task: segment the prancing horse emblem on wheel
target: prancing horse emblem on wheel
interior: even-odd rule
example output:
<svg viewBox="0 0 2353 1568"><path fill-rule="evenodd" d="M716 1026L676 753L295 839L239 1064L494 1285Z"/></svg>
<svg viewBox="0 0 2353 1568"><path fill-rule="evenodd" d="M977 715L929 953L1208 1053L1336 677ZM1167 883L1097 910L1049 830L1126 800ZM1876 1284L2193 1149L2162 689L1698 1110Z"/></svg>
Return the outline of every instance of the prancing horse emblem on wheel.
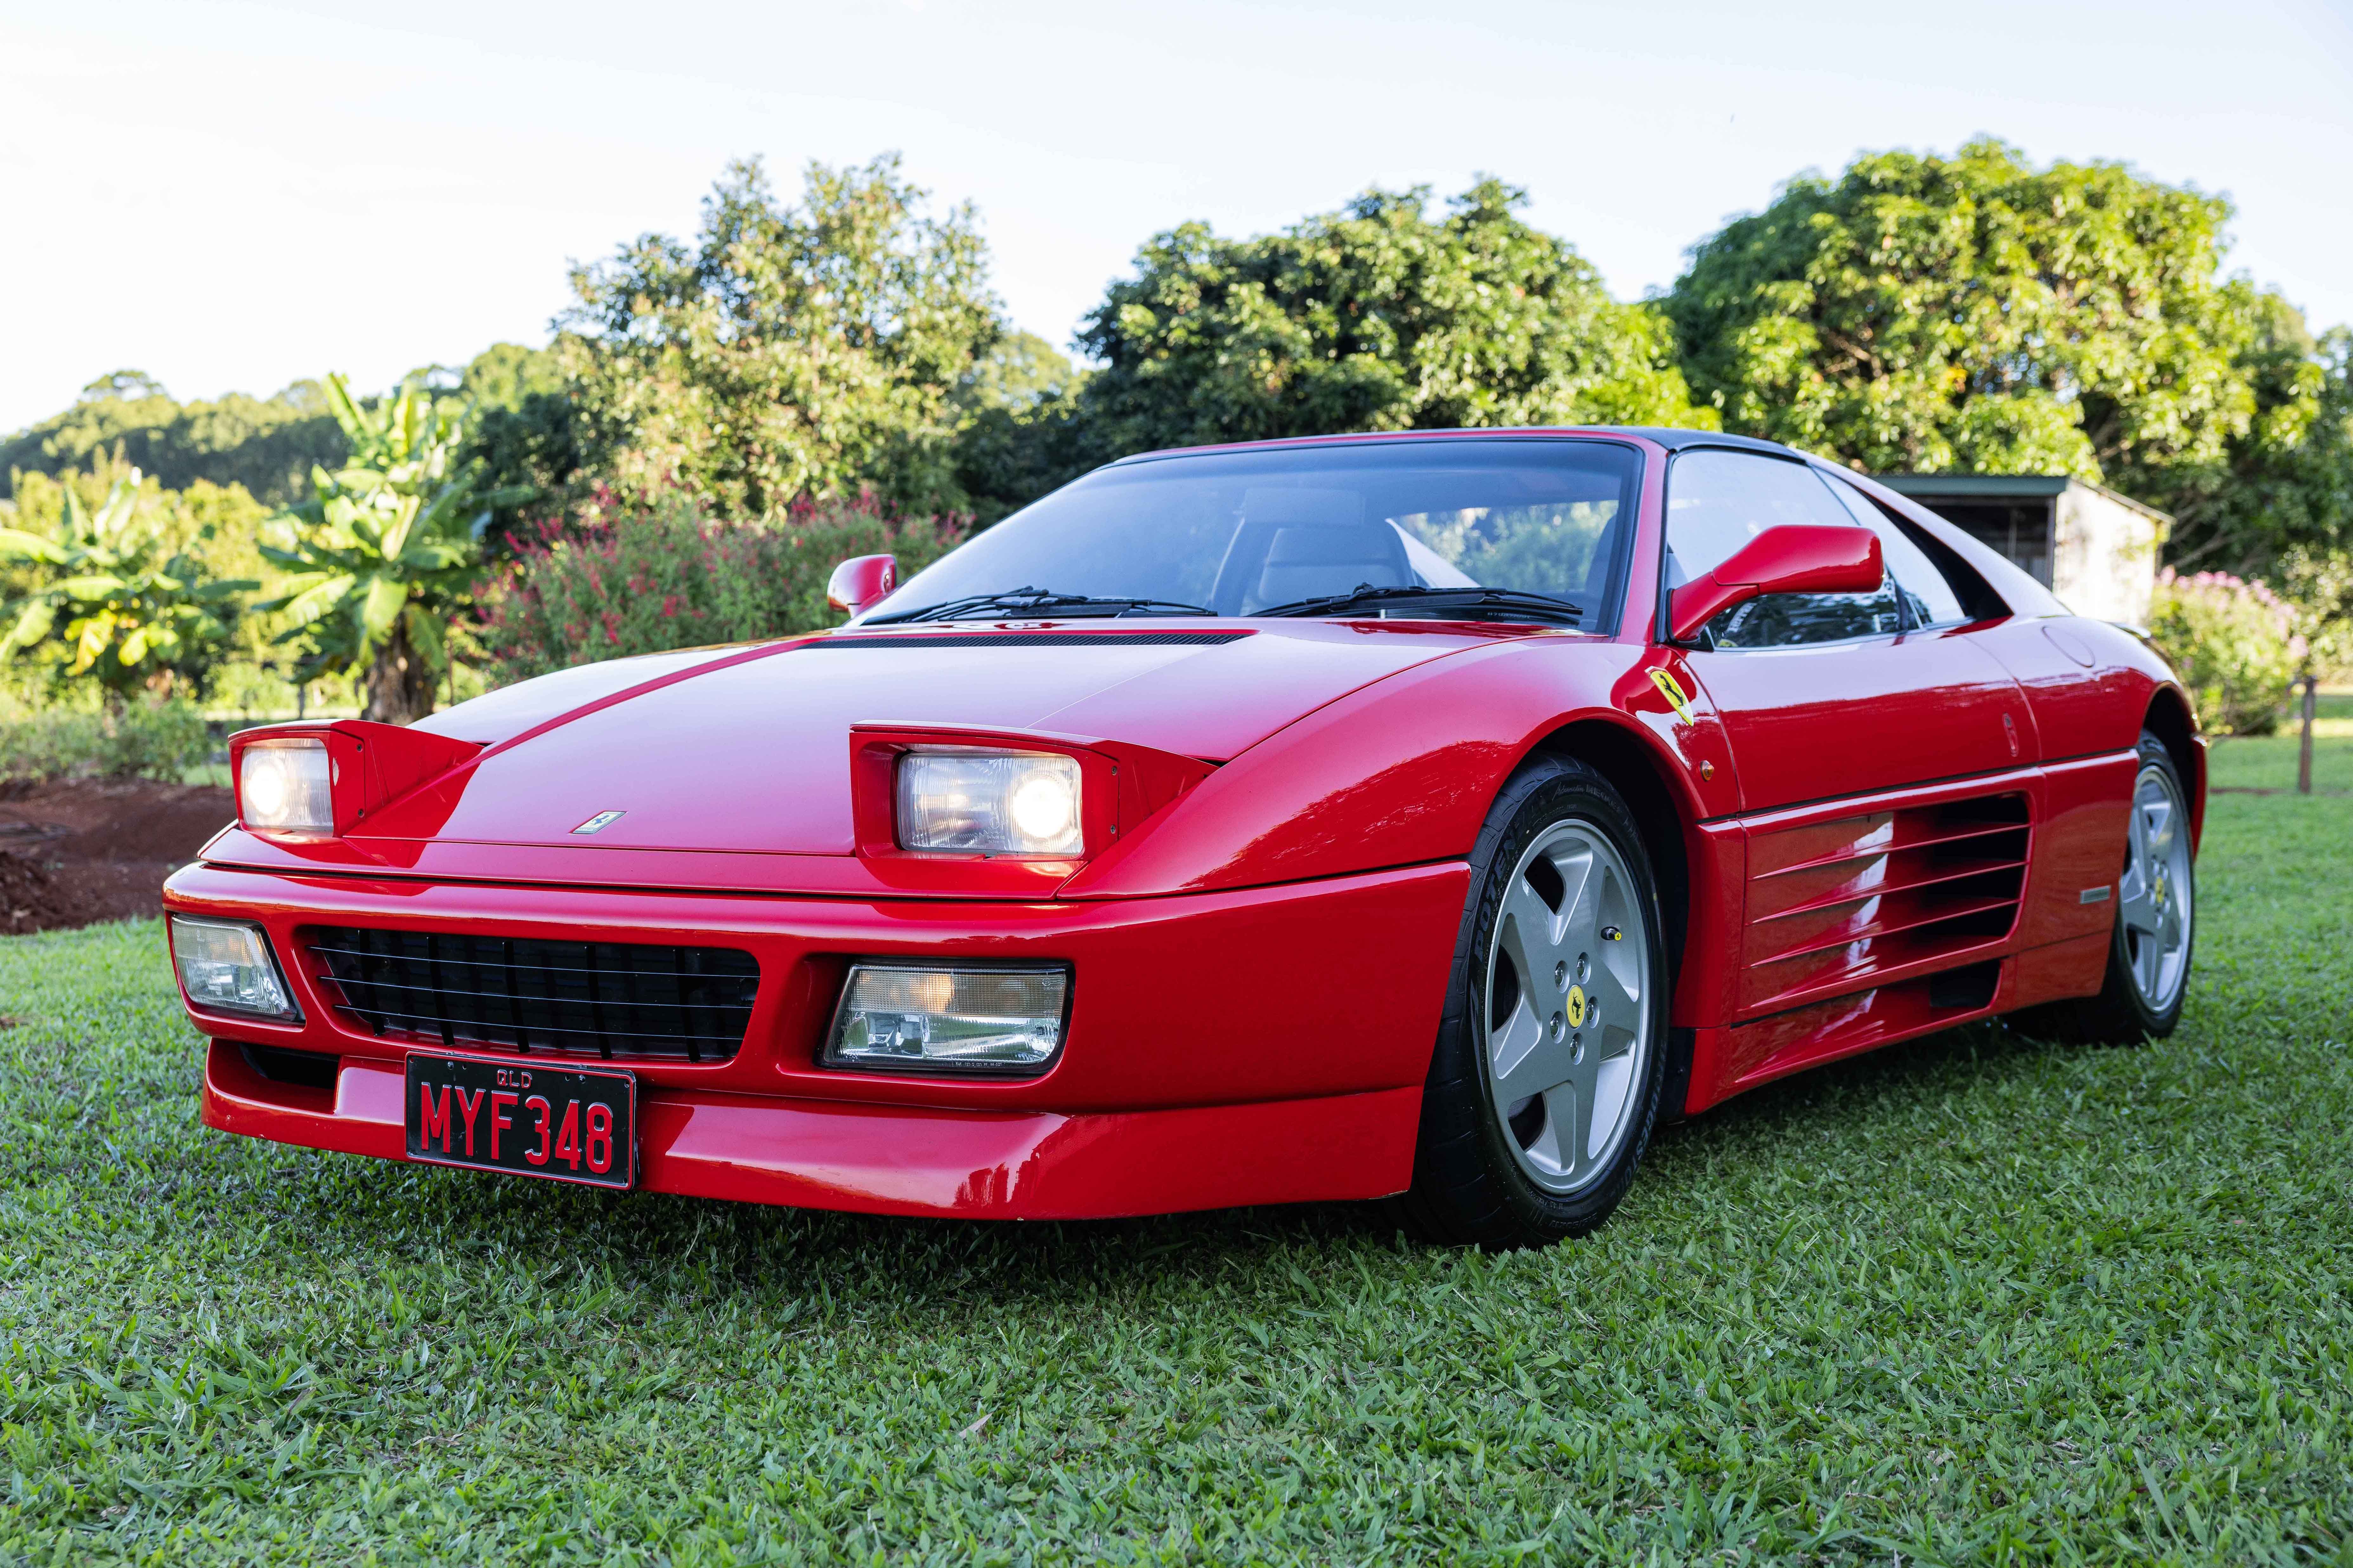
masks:
<svg viewBox="0 0 2353 1568"><path fill-rule="evenodd" d="M1573 1027L1581 1028L1585 1024L1588 1004L1586 994L1582 985L1572 985L1567 994L1566 1012L1568 1024Z"/></svg>

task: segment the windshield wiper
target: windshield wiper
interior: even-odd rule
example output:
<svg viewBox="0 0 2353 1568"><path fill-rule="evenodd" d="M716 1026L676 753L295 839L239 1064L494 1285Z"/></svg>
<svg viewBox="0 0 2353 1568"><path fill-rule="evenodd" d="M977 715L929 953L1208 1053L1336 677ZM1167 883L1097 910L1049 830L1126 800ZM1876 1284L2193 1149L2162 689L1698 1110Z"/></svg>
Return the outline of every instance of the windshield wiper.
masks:
<svg viewBox="0 0 2353 1568"><path fill-rule="evenodd" d="M867 626L931 620L954 619L989 610L1116 616L1133 613L1214 616L1215 610L1188 603L1145 597L1100 596L1059 593L1033 587L1026 587L1006 592L973 595L917 609L875 616L860 624Z"/></svg>
<svg viewBox="0 0 2353 1568"><path fill-rule="evenodd" d="M1547 595L1503 587L1414 585L1382 587L1363 584L1346 593L1324 595L1271 606L1250 613L1267 616L1308 616L1333 614L1355 605L1407 600L1440 608L1472 608L1487 606L1515 611L1574 626L1581 622L1583 612L1579 605Z"/></svg>

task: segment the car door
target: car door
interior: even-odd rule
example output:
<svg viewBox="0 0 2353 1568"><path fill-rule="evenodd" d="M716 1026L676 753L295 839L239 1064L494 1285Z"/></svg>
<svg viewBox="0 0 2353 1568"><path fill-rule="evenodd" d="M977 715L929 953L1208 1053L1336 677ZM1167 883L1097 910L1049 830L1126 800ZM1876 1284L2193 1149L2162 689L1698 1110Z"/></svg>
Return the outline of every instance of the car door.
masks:
<svg viewBox="0 0 2353 1568"><path fill-rule="evenodd" d="M1729 449L1700 448L1679 454L1668 475L1668 588L1702 575L1764 529L1786 522L1872 527L1881 537L1890 577L1874 595L1770 595L1728 611L1710 623L1690 663L1726 719L1745 814L2019 765L2031 730L2024 699L2004 666L1968 640L1957 599L1916 545L1858 496L1851 511L1829 481L1802 461Z"/></svg>
<svg viewBox="0 0 2353 1568"><path fill-rule="evenodd" d="M1870 527L1880 536L1888 576L1873 594L1767 595L1716 616L1687 656L1688 668L1723 717L1738 787L1746 853L1738 952L1728 981L1727 1089L1866 1044L1900 1015L1918 1023L1939 1007L1965 1012L1990 1004L2000 954L2015 932L2037 798L2031 712L2009 670L1973 641L1961 598L1918 544L1859 495L1801 461L1704 447L1677 455L1668 477L1668 587L1703 574L1763 530L1786 522ZM1917 980L1915 989L1881 994L1881 988Z"/></svg>

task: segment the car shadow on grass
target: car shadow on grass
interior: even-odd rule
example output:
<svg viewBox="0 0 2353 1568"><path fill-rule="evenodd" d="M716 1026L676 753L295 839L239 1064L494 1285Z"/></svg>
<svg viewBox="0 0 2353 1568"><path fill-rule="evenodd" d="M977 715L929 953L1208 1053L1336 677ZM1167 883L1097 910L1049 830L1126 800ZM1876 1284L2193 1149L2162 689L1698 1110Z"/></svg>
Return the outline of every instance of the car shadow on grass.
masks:
<svg viewBox="0 0 2353 1568"><path fill-rule="evenodd" d="M364 1251L388 1269L443 1268L452 1258L554 1291L617 1287L646 1310L691 1310L719 1302L792 1313L821 1295L828 1309L979 1312L1024 1300L1067 1304L1162 1298L1207 1287L1229 1294L1274 1293L1301 1268L1346 1268L1384 1255L1383 1269L1438 1263L1453 1255L1409 1242L1381 1203L1295 1205L1113 1220L1011 1223L838 1214L643 1193L617 1194L470 1173L288 1152L295 1161L318 1163L275 1189L280 1212L329 1252ZM2036 1040L1995 1024L1947 1032L1794 1075L1692 1120L1662 1129L1626 1207L1595 1239L1672 1226L1695 1205L1769 1203L1756 1180L1817 1156L1826 1139L1851 1142L1946 1102L1955 1091L2031 1074L2054 1053L2077 1049Z"/></svg>

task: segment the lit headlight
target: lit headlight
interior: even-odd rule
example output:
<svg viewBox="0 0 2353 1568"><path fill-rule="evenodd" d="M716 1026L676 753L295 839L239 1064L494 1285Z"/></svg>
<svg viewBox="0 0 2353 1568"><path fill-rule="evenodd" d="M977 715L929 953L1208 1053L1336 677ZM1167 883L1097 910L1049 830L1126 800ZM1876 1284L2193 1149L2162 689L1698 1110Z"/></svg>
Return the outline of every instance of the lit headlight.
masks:
<svg viewBox="0 0 2353 1568"><path fill-rule="evenodd" d="M243 747L237 781L239 818L245 827L284 832L332 833L329 755L323 740L300 737L258 740Z"/></svg>
<svg viewBox="0 0 2353 1568"><path fill-rule="evenodd" d="M192 1005L209 1009L296 1020L300 1016L260 930L246 924L174 915L171 917L172 945L183 990Z"/></svg>
<svg viewBox="0 0 2353 1568"><path fill-rule="evenodd" d="M990 752L962 747L908 751L897 764L897 830L900 846L906 850L1057 857L1077 856L1083 849L1080 765L1076 758L1058 754Z"/></svg>
<svg viewBox="0 0 2353 1568"><path fill-rule="evenodd" d="M880 1067L912 1070L1037 1068L1050 1061L1060 1041L1069 976L1063 970L956 970L854 964L851 969L824 1059L830 1065Z"/></svg>

